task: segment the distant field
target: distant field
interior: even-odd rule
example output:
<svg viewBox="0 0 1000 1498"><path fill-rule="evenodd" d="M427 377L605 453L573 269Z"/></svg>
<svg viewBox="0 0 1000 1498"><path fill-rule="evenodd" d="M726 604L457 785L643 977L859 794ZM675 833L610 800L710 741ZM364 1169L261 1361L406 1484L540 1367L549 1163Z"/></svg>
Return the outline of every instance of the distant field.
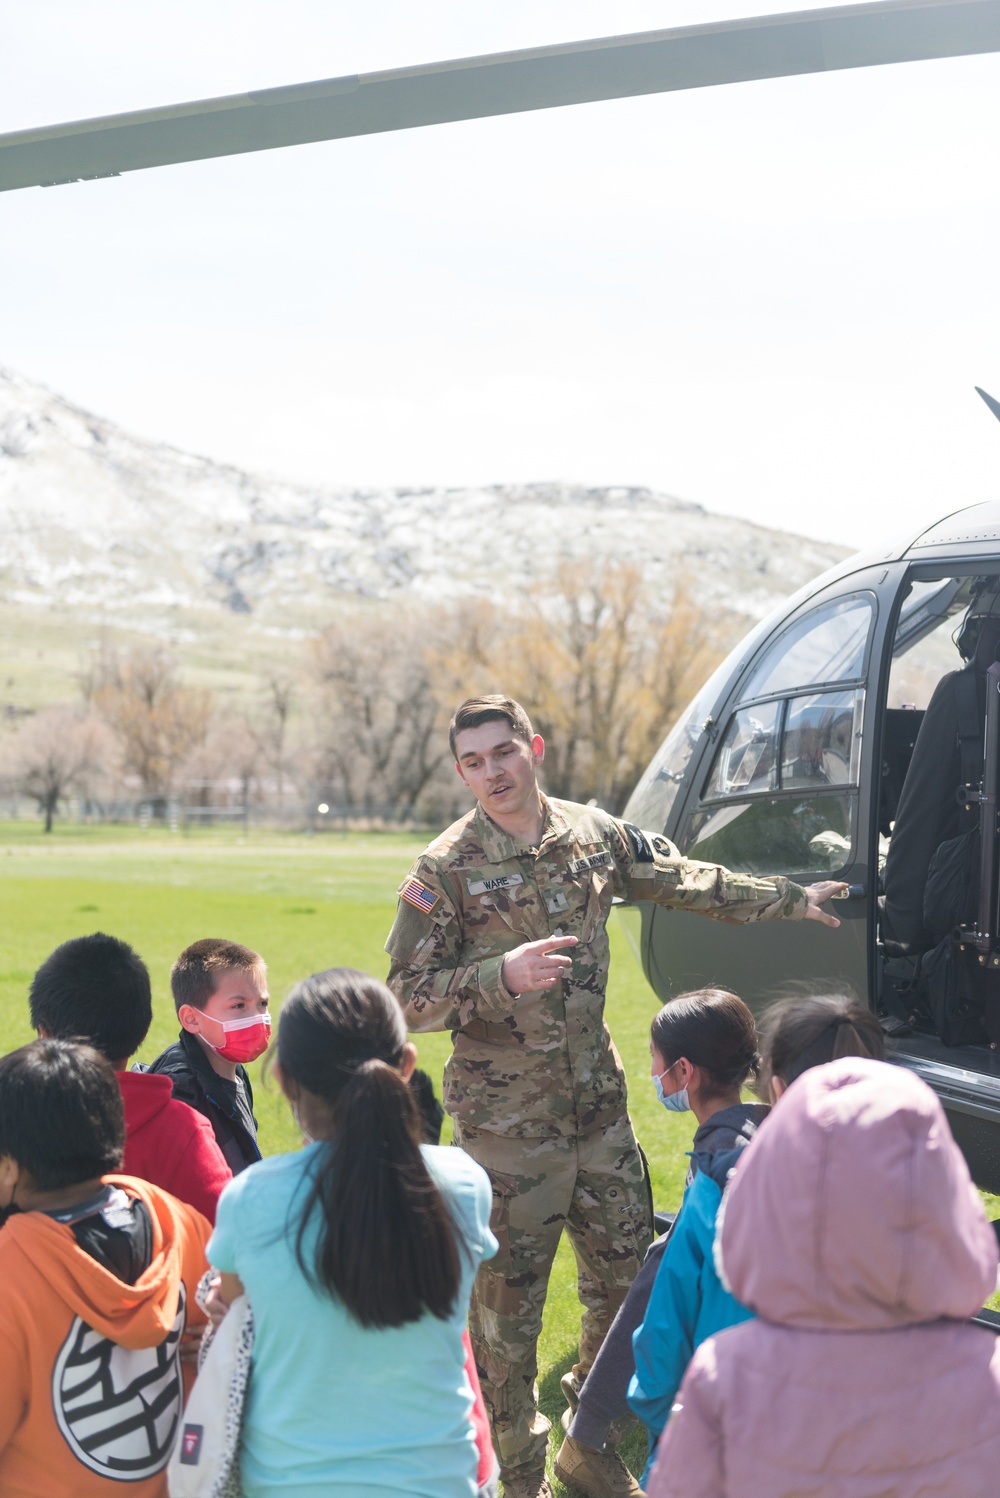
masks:
<svg viewBox="0 0 1000 1498"><path fill-rule="evenodd" d="M201 936L228 936L260 950L267 960L274 1009L298 978L330 966L349 964L383 977L388 964L382 947L395 910L395 889L425 838L400 833L290 835L260 831L245 840L236 830L199 830L187 835L153 829L62 826L47 838L34 822L0 822L0 1021L8 1050L31 1038L25 998L31 974L52 948L66 938L101 928L134 943L152 970L155 1021L139 1059L150 1060L177 1035L168 982L169 965L184 946ZM618 918L612 920L608 1019L631 1084L630 1109L650 1164L657 1208L670 1211L679 1204L693 1127L691 1114L665 1114L654 1098L648 1071L648 1026L657 1005ZM542 1405L555 1424L563 1406L558 1380L574 1361L578 1323L573 1256L564 1243L551 1282L541 1352ZM263 1148L266 1154L296 1148L300 1140L287 1107L273 1085L256 1093ZM438 1085L450 1044L446 1035L416 1036L421 1062ZM645 1443L637 1431L622 1448L637 1476L644 1465ZM1000 1200L987 1198L991 1216L1000 1215ZM557 1450L557 1428L549 1452Z"/></svg>

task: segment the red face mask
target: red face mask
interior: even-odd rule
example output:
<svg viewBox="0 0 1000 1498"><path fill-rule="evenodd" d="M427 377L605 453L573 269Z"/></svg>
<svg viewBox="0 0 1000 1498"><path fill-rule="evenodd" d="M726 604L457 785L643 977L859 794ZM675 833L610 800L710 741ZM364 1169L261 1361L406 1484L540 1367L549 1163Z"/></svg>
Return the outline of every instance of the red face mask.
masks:
<svg viewBox="0 0 1000 1498"><path fill-rule="evenodd" d="M271 1032L271 1015L266 1012L226 1021L214 1021L224 1032L225 1037L223 1045L214 1045L202 1032L202 1039L222 1058L234 1063L246 1064L258 1058L268 1048Z"/></svg>

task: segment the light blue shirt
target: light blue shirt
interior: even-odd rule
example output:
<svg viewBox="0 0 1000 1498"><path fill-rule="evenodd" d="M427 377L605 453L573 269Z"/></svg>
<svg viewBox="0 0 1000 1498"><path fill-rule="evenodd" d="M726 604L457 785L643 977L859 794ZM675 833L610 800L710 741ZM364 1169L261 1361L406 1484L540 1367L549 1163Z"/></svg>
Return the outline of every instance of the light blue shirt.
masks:
<svg viewBox="0 0 1000 1498"><path fill-rule="evenodd" d="M459 1291L451 1317L444 1322L427 1312L419 1321L388 1329L363 1328L335 1298L312 1287L295 1257L296 1234L310 1183L307 1176L327 1144L315 1143L298 1152L255 1163L227 1185L219 1201L216 1225L206 1252L213 1267L240 1277L254 1312L255 1340L241 1451L241 1476L246 1498L438 1498L473 1498L478 1454L470 1418L472 1395L464 1369L463 1334L473 1278L480 1262L496 1253L497 1243L489 1228L492 1189L483 1169L455 1147L421 1146L426 1164L444 1196L465 1247ZM312 1261L319 1225L314 1211L302 1245L307 1264Z"/></svg>

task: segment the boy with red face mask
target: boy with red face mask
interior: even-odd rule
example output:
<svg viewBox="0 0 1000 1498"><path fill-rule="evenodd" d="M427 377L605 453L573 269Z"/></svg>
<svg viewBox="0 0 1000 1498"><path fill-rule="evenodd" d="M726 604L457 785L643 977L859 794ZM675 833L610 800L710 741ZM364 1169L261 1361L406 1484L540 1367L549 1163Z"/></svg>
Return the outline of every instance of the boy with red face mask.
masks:
<svg viewBox="0 0 1000 1498"><path fill-rule="evenodd" d="M166 1049L151 1066L149 1071L170 1076L175 1097L188 1104L210 1120L218 1143L234 1175L260 1159L252 1089L245 1065L262 1055L270 1041L271 1025L265 963L259 954L246 946L225 939L209 938L194 943L183 951L171 969L171 988L182 1028L178 1042Z"/></svg>

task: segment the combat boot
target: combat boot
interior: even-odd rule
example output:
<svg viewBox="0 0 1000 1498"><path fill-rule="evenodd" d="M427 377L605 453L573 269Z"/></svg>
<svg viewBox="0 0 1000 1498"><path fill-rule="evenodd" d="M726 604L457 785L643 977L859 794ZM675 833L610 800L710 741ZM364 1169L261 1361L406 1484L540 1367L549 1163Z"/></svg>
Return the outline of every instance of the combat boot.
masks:
<svg viewBox="0 0 1000 1498"><path fill-rule="evenodd" d="M526 1471L522 1470L505 1476L501 1472L502 1498L553 1498L553 1492L543 1467Z"/></svg>
<svg viewBox="0 0 1000 1498"><path fill-rule="evenodd" d="M563 1441L555 1461L555 1472L561 1482L591 1498L643 1498L643 1491L617 1452L607 1449L600 1451L586 1446L567 1435Z"/></svg>
<svg viewBox="0 0 1000 1498"><path fill-rule="evenodd" d="M575 1413L578 1407L582 1384L575 1371L571 1369L560 1379L560 1386L567 1403L571 1415Z"/></svg>

